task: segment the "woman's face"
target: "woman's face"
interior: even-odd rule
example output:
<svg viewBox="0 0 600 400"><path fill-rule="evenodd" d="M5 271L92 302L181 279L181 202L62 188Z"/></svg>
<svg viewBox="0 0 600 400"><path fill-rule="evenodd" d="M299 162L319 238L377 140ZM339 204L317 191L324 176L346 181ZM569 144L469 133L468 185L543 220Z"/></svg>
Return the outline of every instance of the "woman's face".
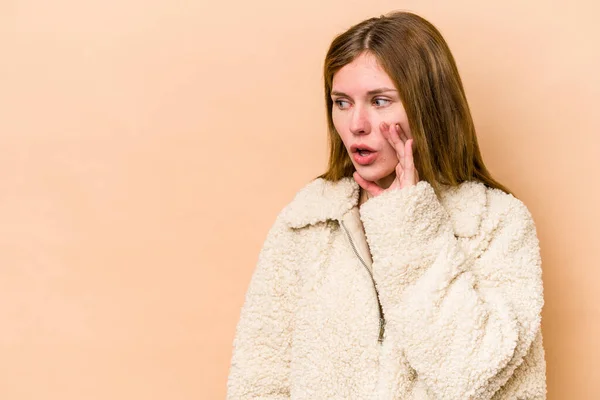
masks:
<svg viewBox="0 0 600 400"><path fill-rule="evenodd" d="M400 100L399 95L392 80L378 64L376 58L371 54L367 52L357 57L354 61L346 65L334 74L331 95L333 101L332 120L359 175L369 181L375 182L380 186L386 188L392 183L395 177L395 168L398 162L395 150L381 133L381 123L386 122L392 128L397 122L410 138L410 130L405 110Z"/></svg>

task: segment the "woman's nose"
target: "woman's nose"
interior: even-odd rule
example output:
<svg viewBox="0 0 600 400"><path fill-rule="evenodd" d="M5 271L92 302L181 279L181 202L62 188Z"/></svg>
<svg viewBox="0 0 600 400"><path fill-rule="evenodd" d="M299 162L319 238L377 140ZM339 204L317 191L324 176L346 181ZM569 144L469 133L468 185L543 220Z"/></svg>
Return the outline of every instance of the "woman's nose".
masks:
<svg viewBox="0 0 600 400"><path fill-rule="evenodd" d="M368 113L368 111L365 107L357 106L353 109L350 125L350 129L353 134L357 135L370 133L371 128Z"/></svg>

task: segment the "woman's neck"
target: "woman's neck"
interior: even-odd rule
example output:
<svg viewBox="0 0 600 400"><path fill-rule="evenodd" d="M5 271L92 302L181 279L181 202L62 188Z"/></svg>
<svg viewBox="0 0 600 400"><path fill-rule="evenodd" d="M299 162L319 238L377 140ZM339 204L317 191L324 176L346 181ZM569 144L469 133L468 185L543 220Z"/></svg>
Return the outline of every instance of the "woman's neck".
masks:
<svg viewBox="0 0 600 400"><path fill-rule="evenodd" d="M372 198L371 197L366 190L364 190L361 186L360 190L359 199L359 206L360 206L370 198Z"/></svg>
<svg viewBox="0 0 600 400"><path fill-rule="evenodd" d="M376 182L377 185L383 189L385 189L389 188L395 179L396 176L394 171L393 173L380 180ZM372 197L368 192L361 187L360 186L359 202L359 206L363 204L365 202Z"/></svg>

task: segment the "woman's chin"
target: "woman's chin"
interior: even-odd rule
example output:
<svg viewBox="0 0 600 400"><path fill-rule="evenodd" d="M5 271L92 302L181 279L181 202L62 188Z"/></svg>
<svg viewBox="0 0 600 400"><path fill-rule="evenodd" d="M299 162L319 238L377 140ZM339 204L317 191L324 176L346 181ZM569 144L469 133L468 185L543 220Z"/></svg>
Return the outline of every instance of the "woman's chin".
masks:
<svg viewBox="0 0 600 400"><path fill-rule="evenodd" d="M372 171L368 169L363 167L360 167L356 169L359 175L364 179L371 182L377 182L385 178L388 174L384 174L380 172L376 171Z"/></svg>
<svg viewBox="0 0 600 400"><path fill-rule="evenodd" d="M359 166L356 170L361 177L366 180L371 182L380 183L384 183L388 181L393 181L395 175L395 171L390 172L384 171L377 171L367 168Z"/></svg>

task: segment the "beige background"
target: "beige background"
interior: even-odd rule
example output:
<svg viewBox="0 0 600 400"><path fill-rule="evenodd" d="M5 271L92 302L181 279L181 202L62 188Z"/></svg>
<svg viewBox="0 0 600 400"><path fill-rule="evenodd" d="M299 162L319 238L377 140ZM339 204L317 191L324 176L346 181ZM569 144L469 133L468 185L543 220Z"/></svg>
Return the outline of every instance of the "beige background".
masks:
<svg viewBox="0 0 600 400"><path fill-rule="evenodd" d="M0 0L0 399L223 399L234 329L260 246L275 216L301 186L323 171L326 158L325 125L320 67L332 36L360 20L396 9L413 10L432 21L444 33L457 60L473 112L484 156L493 173L527 203L536 220L542 248L546 302L543 319L550 400L600 398L600 313L597 306L600 210L598 182L600 147L598 112L600 105L600 8L595 1L367 1L213 1L123 0L83 1Z"/></svg>

